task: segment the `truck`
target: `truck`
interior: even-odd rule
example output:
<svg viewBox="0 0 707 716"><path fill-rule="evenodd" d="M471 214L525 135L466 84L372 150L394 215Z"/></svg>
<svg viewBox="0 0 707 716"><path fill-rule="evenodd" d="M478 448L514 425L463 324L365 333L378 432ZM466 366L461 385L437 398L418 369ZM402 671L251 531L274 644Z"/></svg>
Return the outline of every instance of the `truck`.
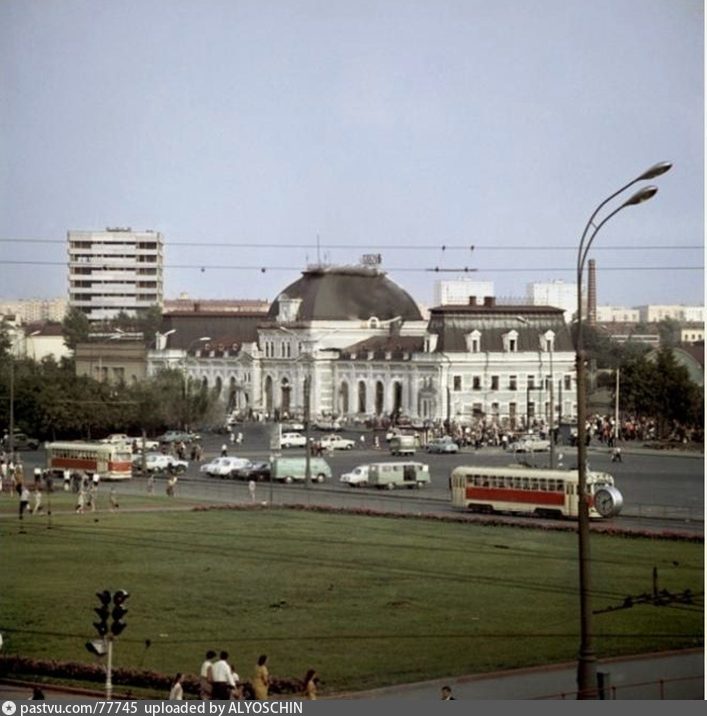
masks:
<svg viewBox="0 0 707 716"><path fill-rule="evenodd" d="M419 445L418 437L416 435L406 434L399 434L391 437L389 443L389 450L391 454L395 456L414 455L416 450Z"/></svg>
<svg viewBox="0 0 707 716"><path fill-rule="evenodd" d="M364 487L368 486L393 490L397 487L421 488L430 483L429 465L417 462L380 462L356 466L351 472L342 474L339 481L352 487Z"/></svg>
<svg viewBox="0 0 707 716"><path fill-rule="evenodd" d="M280 482L291 483L295 481L304 481L306 478L306 456L300 457L277 457L272 460L271 476L273 480ZM330 465L323 458L317 457L310 457L310 473L311 481L321 483L332 477L332 473Z"/></svg>

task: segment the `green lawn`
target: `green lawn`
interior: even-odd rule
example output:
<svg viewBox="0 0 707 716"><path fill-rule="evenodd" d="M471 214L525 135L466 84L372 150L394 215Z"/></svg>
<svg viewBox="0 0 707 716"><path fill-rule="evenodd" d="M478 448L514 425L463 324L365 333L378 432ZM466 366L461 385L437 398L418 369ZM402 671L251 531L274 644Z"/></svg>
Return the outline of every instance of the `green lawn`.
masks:
<svg viewBox="0 0 707 716"><path fill-rule="evenodd" d="M51 530L46 515L25 518L21 534L15 516L0 518L3 549L0 624L5 654L91 662L84 641L94 637L96 590L129 590L127 629L116 642L115 664L159 671L196 673L206 649L227 649L240 676L249 678L258 655L266 652L273 676L301 677L310 666L319 670L323 692L355 690L431 678L574 660L579 646L577 536L571 533L418 520L280 510L240 510L71 513L73 495L55 494ZM702 543L596 535L591 537L594 609L620 605L626 596L652 592L652 568L657 567L659 588L675 593L690 588L698 597L698 605L638 606L594 616L598 657L703 644L703 547ZM121 498L121 508L180 504L161 496ZM17 501L4 493L0 511L16 510Z"/></svg>

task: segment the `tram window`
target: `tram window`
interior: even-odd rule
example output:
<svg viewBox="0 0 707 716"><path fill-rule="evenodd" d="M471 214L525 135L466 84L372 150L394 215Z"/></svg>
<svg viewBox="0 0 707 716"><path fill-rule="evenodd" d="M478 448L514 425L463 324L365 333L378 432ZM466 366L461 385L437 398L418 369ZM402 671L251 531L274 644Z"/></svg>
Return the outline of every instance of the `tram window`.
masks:
<svg viewBox="0 0 707 716"><path fill-rule="evenodd" d="M530 483L530 489L533 490L537 490L538 488L538 482L537 478L531 478Z"/></svg>
<svg viewBox="0 0 707 716"><path fill-rule="evenodd" d="M529 479L527 478L522 478L522 489L527 490L529 489Z"/></svg>
<svg viewBox="0 0 707 716"><path fill-rule="evenodd" d="M562 480L558 480L555 488L558 491L563 492L564 490L564 483Z"/></svg>
<svg viewBox="0 0 707 716"><path fill-rule="evenodd" d="M547 491L548 489L548 482L546 479L542 478L539 481L539 489L542 491Z"/></svg>

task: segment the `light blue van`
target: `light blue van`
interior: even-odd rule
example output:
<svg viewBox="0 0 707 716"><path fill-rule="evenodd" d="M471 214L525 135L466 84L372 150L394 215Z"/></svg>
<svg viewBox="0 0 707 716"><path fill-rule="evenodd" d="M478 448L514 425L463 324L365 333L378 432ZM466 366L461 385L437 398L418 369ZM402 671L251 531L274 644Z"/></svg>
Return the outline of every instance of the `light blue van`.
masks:
<svg viewBox="0 0 707 716"><path fill-rule="evenodd" d="M272 462L271 474L273 480L287 483L291 483L295 481L304 481L306 478L306 456L299 457L283 457L275 458ZM332 477L332 471L330 466L323 458L317 457L310 457L310 471L311 481L321 483Z"/></svg>

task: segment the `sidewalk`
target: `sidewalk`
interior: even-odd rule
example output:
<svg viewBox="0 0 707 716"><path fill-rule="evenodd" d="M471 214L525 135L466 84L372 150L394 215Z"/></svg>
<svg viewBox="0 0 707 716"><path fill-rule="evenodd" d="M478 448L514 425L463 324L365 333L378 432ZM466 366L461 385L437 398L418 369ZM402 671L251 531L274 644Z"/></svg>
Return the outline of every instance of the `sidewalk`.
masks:
<svg viewBox="0 0 707 716"><path fill-rule="evenodd" d="M455 678L443 679L340 695L331 697L337 699L439 699L441 687L448 684L457 700L493 700L576 699L576 663ZM703 649L690 650L602 661L597 663L597 672L604 674L605 698L620 700L705 700L704 682L705 662Z"/></svg>

